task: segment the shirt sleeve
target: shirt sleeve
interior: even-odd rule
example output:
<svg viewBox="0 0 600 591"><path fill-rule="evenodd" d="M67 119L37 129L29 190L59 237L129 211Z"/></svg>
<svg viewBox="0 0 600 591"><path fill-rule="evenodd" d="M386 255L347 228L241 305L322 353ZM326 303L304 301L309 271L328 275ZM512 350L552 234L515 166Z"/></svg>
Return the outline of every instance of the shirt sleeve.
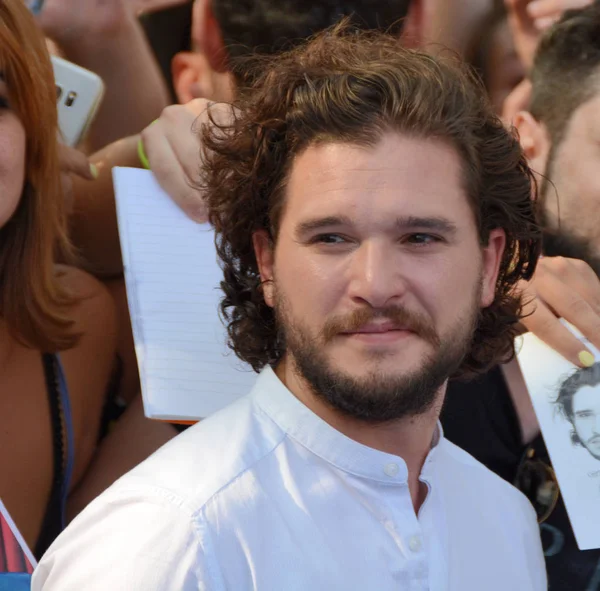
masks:
<svg viewBox="0 0 600 591"><path fill-rule="evenodd" d="M193 512L166 491L157 490L154 494L106 493L94 501L58 538L45 554L33 575L31 591L139 591L221 591L224 587L216 561L210 547L210 535L203 521L195 519Z"/></svg>

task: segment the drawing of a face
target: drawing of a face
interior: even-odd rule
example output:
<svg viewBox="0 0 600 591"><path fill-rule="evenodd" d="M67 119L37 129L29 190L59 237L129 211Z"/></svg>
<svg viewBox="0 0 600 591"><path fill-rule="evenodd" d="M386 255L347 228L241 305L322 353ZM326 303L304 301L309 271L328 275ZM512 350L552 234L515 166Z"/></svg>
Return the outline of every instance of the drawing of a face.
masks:
<svg viewBox="0 0 600 591"><path fill-rule="evenodd" d="M575 432L580 444L586 448L593 457L600 460L600 394L597 388L590 386L584 386L573 395L572 422Z"/></svg>

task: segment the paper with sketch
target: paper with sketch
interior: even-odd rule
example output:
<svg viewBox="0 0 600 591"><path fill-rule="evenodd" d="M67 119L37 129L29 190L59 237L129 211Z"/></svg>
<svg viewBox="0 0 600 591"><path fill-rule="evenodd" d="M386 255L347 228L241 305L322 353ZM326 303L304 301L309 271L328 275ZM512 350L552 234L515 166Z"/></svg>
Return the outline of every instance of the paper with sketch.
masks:
<svg viewBox="0 0 600 591"><path fill-rule="evenodd" d="M223 274L217 262L213 231L209 225L192 222L161 189L150 171L116 167L113 172L121 245L128 299L146 416L159 419L193 421L207 416L249 392L257 376L250 367L242 363L226 345L226 332L218 313L218 306L222 293L219 286Z"/></svg>
<svg viewBox="0 0 600 591"><path fill-rule="evenodd" d="M518 359L542 432L556 475L578 546L582 550L600 548L600 362L587 369L580 369L570 363L530 333L517 340ZM565 324L600 360L600 354L589 341L571 326Z"/></svg>

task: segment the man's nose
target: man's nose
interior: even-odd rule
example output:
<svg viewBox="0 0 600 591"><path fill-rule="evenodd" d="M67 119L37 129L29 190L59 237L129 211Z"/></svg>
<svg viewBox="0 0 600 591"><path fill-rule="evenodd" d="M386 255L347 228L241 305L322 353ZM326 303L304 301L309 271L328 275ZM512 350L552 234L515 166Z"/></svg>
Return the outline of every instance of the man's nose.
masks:
<svg viewBox="0 0 600 591"><path fill-rule="evenodd" d="M393 247L382 242L374 241L365 241L354 254L350 270L349 294L352 299L361 304L367 303L374 308L382 308L393 303L401 298L406 292L406 283L403 278L401 257L394 251Z"/></svg>

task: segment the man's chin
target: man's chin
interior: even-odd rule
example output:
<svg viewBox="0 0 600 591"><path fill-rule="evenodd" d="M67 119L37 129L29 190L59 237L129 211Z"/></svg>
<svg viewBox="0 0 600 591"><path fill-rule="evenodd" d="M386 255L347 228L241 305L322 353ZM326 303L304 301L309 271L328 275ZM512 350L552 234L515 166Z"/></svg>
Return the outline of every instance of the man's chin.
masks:
<svg viewBox="0 0 600 591"><path fill-rule="evenodd" d="M600 446L596 445L592 445L594 446L586 446L587 451L597 460L600 461Z"/></svg>

